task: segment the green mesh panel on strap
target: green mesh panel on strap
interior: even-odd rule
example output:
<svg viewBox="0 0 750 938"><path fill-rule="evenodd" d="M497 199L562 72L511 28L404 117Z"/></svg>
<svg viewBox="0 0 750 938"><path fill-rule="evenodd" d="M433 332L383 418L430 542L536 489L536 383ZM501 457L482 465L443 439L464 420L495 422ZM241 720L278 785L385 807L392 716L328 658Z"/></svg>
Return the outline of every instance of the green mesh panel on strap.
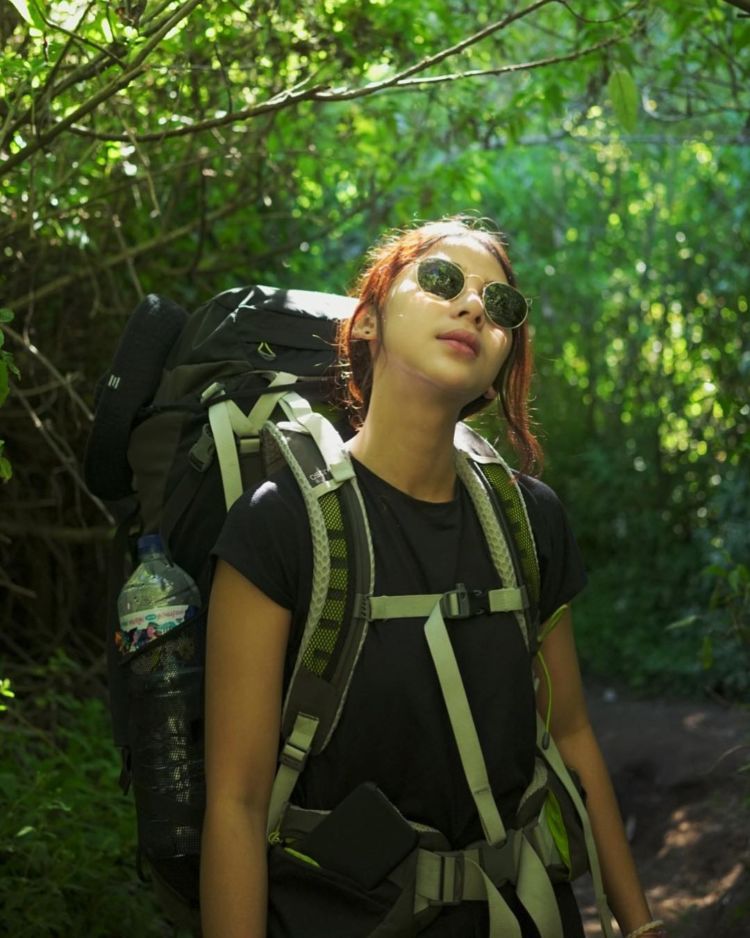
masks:
<svg viewBox="0 0 750 938"><path fill-rule="evenodd" d="M319 500L327 532L330 557L329 582L319 621L304 650L300 664L309 671L319 676L323 675L330 662L340 636L345 616L349 577L348 550L338 492L334 490L323 495Z"/></svg>
<svg viewBox="0 0 750 938"><path fill-rule="evenodd" d="M490 463L480 465L481 470L492 487L504 512L509 528L514 540L522 567L523 577L531 598L535 605L538 604L540 592L540 578L538 562L531 532L518 486L510 478L502 466Z"/></svg>

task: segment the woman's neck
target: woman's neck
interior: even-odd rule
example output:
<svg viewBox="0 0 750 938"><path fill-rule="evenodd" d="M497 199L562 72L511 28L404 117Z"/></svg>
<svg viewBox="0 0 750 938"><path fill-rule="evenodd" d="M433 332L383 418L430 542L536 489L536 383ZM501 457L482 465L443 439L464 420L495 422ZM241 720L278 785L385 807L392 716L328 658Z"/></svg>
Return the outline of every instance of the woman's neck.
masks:
<svg viewBox="0 0 750 938"><path fill-rule="evenodd" d="M372 397L363 426L347 447L353 456L386 482L408 495L424 501L445 502L453 499L455 491L455 469L453 443L456 416L447 414L444 407L425 408L413 401L406 402Z"/></svg>

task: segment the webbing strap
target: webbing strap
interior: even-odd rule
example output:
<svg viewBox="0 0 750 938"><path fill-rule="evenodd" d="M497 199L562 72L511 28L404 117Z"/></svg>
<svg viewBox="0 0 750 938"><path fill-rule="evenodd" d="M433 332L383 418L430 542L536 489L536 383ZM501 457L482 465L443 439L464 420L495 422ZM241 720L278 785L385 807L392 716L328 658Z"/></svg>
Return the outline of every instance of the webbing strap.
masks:
<svg viewBox="0 0 750 938"><path fill-rule="evenodd" d="M272 393L265 392L259 395L254 405L247 415L242 417L242 436L248 436L257 437L264 424L271 416L272 412L284 397L291 394L287 389ZM268 387L294 384L299 378L295 375L283 372L274 373L269 383ZM284 409L289 417L289 413L286 407ZM308 404L306 409L310 409Z"/></svg>
<svg viewBox="0 0 750 938"><path fill-rule="evenodd" d="M386 595L369 598L369 619L421 618L429 616L435 606L446 594L416 594L392 596ZM487 591L486 595L488 612L498 612L519 610L523 608L525 597L521 588L499 588Z"/></svg>
<svg viewBox="0 0 750 938"><path fill-rule="evenodd" d="M272 788L269 804L267 827L268 836L278 829L285 810L300 774L306 763L319 723L318 718L298 712L293 728L282 749L279 759L279 764Z"/></svg>
<svg viewBox="0 0 750 938"><path fill-rule="evenodd" d="M420 850L417 863L415 891L415 913L433 904L452 904L464 900L487 901L489 916L489 938L520 938L522 932L518 921L497 887L507 882L514 884L516 894L534 922L541 938L563 938L562 924L552 884L542 863L523 831L511 831L505 844L498 848L479 847L451 853L444 853Z"/></svg>
<svg viewBox="0 0 750 938"><path fill-rule="evenodd" d="M600 864L588 813L578 790L551 736L547 733L545 724L541 716L537 713L537 745L550 764L572 800L582 824L590 869L594 888L596 905L605 938L614 938L611 921L611 913L604 888Z"/></svg>
<svg viewBox="0 0 750 938"><path fill-rule="evenodd" d="M225 502L227 512L242 492L242 485L240 468L230 410L230 405L237 409L233 402L224 400L211 406L208 412L208 416L219 462Z"/></svg>
<svg viewBox="0 0 750 938"><path fill-rule="evenodd" d="M563 938L563 930L557 902L552 884L543 863L531 844L524 835L521 845L516 892L519 899L534 922L541 938Z"/></svg>
<svg viewBox="0 0 750 938"><path fill-rule="evenodd" d="M437 673L441 689L466 778L479 815L486 841L492 845L500 844L506 837L506 832L491 790L481 746L460 673L440 607L439 601L434 607L425 625L425 634Z"/></svg>
<svg viewBox="0 0 750 938"><path fill-rule="evenodd" d="M489 923L489 929L488 938L522 938L520 925L502 896L478 863L466 856L464 869L466 882L474 881L488 903Z"/></svg>
<svg viewBox="0 0 750 938"><path fill-rule="evenodd" d="M330 422L320 414L311 411L297 417L297 421L312 437L315 441L334 483L338 485L345 481L355 477L354 469L348 454L343 445L341 437ZM322 495L324 490L328 490L330 486L319 487Z"/></svg>

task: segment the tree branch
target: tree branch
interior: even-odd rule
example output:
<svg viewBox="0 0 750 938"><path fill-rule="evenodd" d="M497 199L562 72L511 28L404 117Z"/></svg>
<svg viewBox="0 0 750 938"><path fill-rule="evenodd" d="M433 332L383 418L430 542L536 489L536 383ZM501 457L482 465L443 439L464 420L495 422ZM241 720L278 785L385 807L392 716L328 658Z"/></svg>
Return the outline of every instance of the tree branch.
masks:
<svg viewBox="0 0 750 938"><path fill-rule="evenodd" d="M234 113L169 130L154 131L132 136L89 130L79 126L71 127L71 131L91 139L120 142L153 142L175 137L190 135L254 118L262 114L277 111L305 100L328 102L350 100L382 92L401 90L450 82L466 78L501 75L531 70L578 59L599 51L626 38L629 33L602 41L592 46L563 55L495 68L475 70L444 75L413 78L408 77L415 72L414 66L389 79L357 88L336 90L319 86L304 90L287 90L260 104Z"/></svg>
<svg viewBox="0 0 750 938"><path fill-rule="evenodd" d="M118 253L97 263L97 270L104 270L142 254L154 250L189 234L195 230L197 222L192 221L164 235L139 244ZM80 279L80 272L74 272L57 278L47 283L42 287L5 304L9 308L15 311L28 306L66 287ZM206 224L211 223L237 210L244 201L225 205L206 216ZM8 330L7 326L3 325L3 329Z"/></svg>
<svg viewBox="0 0 750 938"><path fill-rule="evenodd" d="M7 324L2 324L2 330L29 353L38 359L52 376L57 386L62 388L67 392L71 399L80 409L90 423L93 419L93 415L87 405L73 388L69 381L63 376L55 366L38 348Z"/></svg>
<svg viewBox="0 0 750 938"><path fill-rule="evenodd" d="M10 536L37 537L44 539L50 539L73 543L91 543L111 540L114 533L114 528L105 526L95 526L83 528L45 524L32 524L3 519L0 523L0 532ZM24 594L34 596L32 590L24 590ZM16 587L18 592L23 588Z"/></svg>
<svg viewBox="0 0 750 938"><path fill-rule="evenodd" d="M750 0L726 0L724 1L744 12L744 16L750 16Z"/></svg>
<svg viewBox="0 0 750 938"><path fill-rule="evenodd" d="M47 132L39 134L35 139L16 153L9 157L0 166L0 173L6 173L27 160L34 153L46 147L60 134L83 117L97 109L99 105L127 86L144 71L146 60L168 32L189 15L203 0L186 0L173 15L166 19L140 51L132 63L128 63L128 70L112 81L81 106L51 127Z"/></svg>

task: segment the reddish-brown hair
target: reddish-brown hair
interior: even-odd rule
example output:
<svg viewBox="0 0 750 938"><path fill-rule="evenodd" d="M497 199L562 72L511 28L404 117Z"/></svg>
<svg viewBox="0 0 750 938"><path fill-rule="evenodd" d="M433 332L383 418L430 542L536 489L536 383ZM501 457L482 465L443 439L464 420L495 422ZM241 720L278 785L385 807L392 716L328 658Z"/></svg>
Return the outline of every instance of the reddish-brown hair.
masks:
<svg viewBox="0 0 750 938"><path fill-rule="evenodd" d="M338 339L339 352L346 384L345 401L355 424L360 426L367 412L372 386L373 362L368 342L353 337L352 330L357 317L367 308L377 319L378 334L382 334L382 318L386 299L393 283L403 269L443 239L460 237L473 239L497 259L502 266L509 284L516 286L517 282L500 233L483 226L475 219L455 217L388 234L379 241L367 255L367 263L351 292L360 299L352 318L342 321ZM528 323L513 330L510 352L493 384L498 392L498 409L504 418L508 441L520 458L520 470L527 473L541 470L543 456L541 446L531 429L528 408L529 389L532 375L532 362ZM465 406L460 416L464 418L483 409L488 403L486 398L480 397Z"/></svg>

